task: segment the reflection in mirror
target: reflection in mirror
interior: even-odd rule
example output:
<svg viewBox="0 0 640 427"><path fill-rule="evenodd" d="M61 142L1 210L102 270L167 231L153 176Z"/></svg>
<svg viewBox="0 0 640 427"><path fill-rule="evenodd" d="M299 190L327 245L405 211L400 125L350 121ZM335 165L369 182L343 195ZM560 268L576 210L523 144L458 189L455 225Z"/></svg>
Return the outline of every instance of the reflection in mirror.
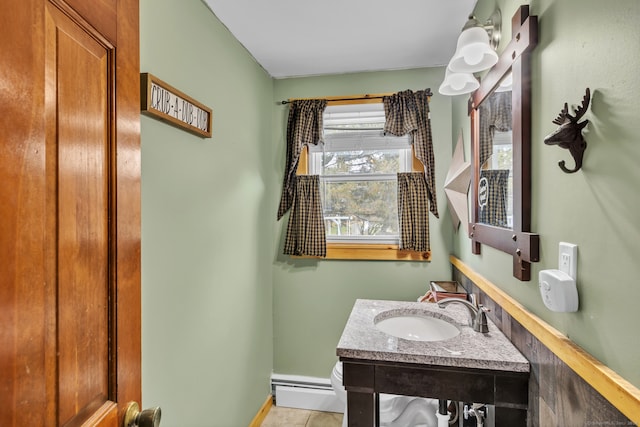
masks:
<svg viewBox="0 0 640 427"><path fill-rule="evenodd" d="M472 252L480 255L482 243L512 255L514 278L525 281L531 280L531 263L539 261L539 236L531 231L531 165L530 142L531 120L531 78L530 53L537 43L537 16L529 16L529 5L523 5L518 8L512 19L512 39L500 55L499 61L483 77L479 88L472 94L469 104L472 134L472 206L469 236L472 240Z"/></svg>
<svg viewBox="0 0 640 427"><path fill-rule="evenodd" d="M478 222L509 229L513 228L513 177L512 122L512 108L511 73L501 81L499 87L479 106L479 152L480 174L478 185Z"/></svg>

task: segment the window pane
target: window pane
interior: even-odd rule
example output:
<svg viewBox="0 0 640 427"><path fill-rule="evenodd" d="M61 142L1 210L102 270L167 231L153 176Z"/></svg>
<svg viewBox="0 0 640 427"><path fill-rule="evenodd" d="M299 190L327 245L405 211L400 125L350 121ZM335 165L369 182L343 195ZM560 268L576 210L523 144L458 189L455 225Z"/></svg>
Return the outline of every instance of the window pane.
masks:
<svg viewBox="0 0 640 427"><path fill-rule="evenodd" d="M492 169L507 170L513 171L512 135L512 131L503 132L495 130L493 141L493 151L491 156L485 161L486 165ZM506 227L511 228L513 227L513 173L510 173L507 182L507 195L506 206L507 222Z"/></svg>
<svg viewBox="0 0 640 427"><path fill-rule="evenodd" d="M326 152L322 154L322 169L320 175L354 174L381 174L396 173L401 170L400 165L400 156L401 150L370 150L348 151Z"/></svg>
<svg viewBox="0 0 640 427"><path fill-rule="evenodd" d="M397 208L393 209L397 204L397 183L394 179L389 181L360 181L338 182L323 182L321 187L327 237L336 236L398 236L398 229Z"/></svg>

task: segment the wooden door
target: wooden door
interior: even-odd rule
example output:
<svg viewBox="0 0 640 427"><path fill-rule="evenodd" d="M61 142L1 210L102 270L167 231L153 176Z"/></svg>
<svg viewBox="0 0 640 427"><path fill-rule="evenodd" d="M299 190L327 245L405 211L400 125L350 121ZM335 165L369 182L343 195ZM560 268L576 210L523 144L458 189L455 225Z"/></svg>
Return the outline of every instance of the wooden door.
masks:
<svg viewBox="0 0 640 427"><path fill-rule="evenodd" d="M121 425L125 404L140 400L140 188L138 0L1 0L0 69L0 385L1 406L0 426L67 426L90 425L115 427Z"/></svg>

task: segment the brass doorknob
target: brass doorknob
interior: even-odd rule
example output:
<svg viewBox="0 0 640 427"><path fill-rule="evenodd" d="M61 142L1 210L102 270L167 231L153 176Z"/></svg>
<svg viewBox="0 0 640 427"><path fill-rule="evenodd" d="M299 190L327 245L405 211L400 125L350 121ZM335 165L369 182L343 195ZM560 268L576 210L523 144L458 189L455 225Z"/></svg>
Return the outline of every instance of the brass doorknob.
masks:
<svg viewBox="0 0 640 427"><path fill-rule="evenodd" d="M159 427L161 416L161 408L158 407L147 409L140 411L140 408L137 402L128 402L124 416L123 425L125 427Z"/></svg>

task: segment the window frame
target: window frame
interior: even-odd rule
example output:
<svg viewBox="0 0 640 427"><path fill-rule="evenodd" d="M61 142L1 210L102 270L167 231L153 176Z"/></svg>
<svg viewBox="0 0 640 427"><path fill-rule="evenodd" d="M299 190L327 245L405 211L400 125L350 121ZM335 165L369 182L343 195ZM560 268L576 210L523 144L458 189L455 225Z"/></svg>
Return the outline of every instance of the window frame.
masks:
<svg viewBox="0 0 640 427"><path fill-rule="evenodd" d="M327 242L326 247L326 256L322 259L341 260L378 260L401 261L431 261L431 251L421 252L409 250L400 250L398 244L384 243ZM358 95L343 97L327 98L327 106L336 105L378 103L382 103L382 97L392 95L390 94L381 94L379 95ZM308 147L304 146L301 152L296 175L307 175L309 172L309 152ZM424 168L421 162L417 159L413 145L411 147L411 171L416 172L424 172ZM299 258L317 258L310 256L295 256Z"/></svg>
<svg viewBox="0 0 640 427"><path fill-rule="evenodd" d="M374 182L391 184L390 190L397 188L397 172L412 172L412 152L411 137L407 135L401 137L391 136L381 136L381 129L362 131L354 133L346 132L325 134L324 146L307 146L309 159L308 173L315 175L319 174L321 185L330 185L334 183L365 182ZM365 150L398 150L400 154L399 161L399 171L392 172L352 173L339 173L323 175L324 152L333 152L354 151L354 144L360 144L360 141L366 141L365 147L359 147ZM330 234L327 229L327 243L385 244L398 244L399 232L394 235L341 235ZM327 195L322 190L320 194ZM325 217L325 221L331 218Z"/></svg>

